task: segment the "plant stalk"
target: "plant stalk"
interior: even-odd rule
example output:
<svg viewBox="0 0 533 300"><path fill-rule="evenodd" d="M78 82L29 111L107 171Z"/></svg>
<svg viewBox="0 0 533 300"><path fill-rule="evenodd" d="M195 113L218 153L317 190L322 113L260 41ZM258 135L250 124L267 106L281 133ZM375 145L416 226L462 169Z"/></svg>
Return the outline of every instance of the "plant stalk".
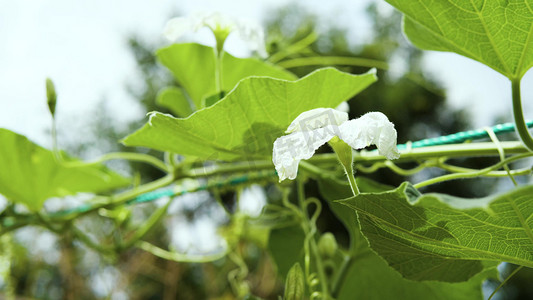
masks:
<svg viewBox="0 0 533 300"><path fill-rule="evenodd" d="M311 255L314 257L316 266L316 271L318 274L320 285L321 287L322 299L329 299L330 297L328 283L327 279L319 252L317 244L313 235L309 240L309 246L311 251ZM311 219L308 215L307 208L305 202L304 181L301 179L297 179L297 185L298 199L300 207L304 215L303 226L306 236L310 233L314 235L313 231L316 231L315 225Z"/></svg>
<svg viewBox="0 0 533 300"><path fill-rule="evenodd" d="M524 118L521 100L520 79L511 79L512 87L512 95L513 113L515 122L515 126L518 133L523 144L527 147L529 151L533 151L533 138L530 134Z"/></svg>

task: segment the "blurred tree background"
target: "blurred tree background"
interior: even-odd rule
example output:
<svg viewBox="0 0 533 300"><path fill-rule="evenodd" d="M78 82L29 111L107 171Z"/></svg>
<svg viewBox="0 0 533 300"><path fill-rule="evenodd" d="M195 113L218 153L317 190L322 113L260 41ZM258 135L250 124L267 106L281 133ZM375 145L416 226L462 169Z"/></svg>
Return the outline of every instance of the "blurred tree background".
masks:
<svg viewBox="0 0 533 300"><path fill-rule="evenodd" d="M349 102L351 119L370 111L382 111L396 126L400 143L471 129L466 112L453 109L446 104L445 91L436 79L425 75L422 62L423 52L411 46L402 35L400 24L401 16L396 12L382 14L374 4L367 8L368 15L372 22L372 42L364 44L351 44L347 29L317 23L317 17L301 6L293 5L274 9L267 13L266 28L268 49L273 60L301 77L326 64L328 60L316 60L311 64L309 58L324 57L360 58L379 62L378 74L379 80ZM231 285L227 275L237 267L230 258L207 264L180 263L161 259L141 250L129 250L118 254L102 257L70 237L54 237L55 257L35 256L21 243L15 250L17 259L12 262L18 295L45 299L232 299ZM102 104L83 125L91 133L83 136L83 141L71 139L64 145L70 153L84 157L93 157L94 151L148 151L144 149L126 148L115 142L143 124L144 118L130 124L117 124ZM168 71L157 63L154 53L161 45L147 43L133 35L128 41L143 79L141 83L128 84L127 88L139 101L147 111L167 111L156 104L157 94L164 87L176 84ZM150 241L163 247L169 244L174 228L167 228L173 224L172 218L181 218L192 224L194 220L204 216L224 214L215 199L219 199L230 212L234 212L240 191L210 191L210 193L190 196L206 198L193 205L183 206L179 212L166 218L149 236ZM256 243L242 241L240 250L249 269L246 278L250 284L252 294L265 299L275 299L282 292L283 284L276 276L276 271L267 249ZM484 196L495 184L495 180L448 182L433 186L426 191L439 191L466 197ZM347 240L344 228L325 206L318 225L321 232L333 232L341 244ZM146 218L154 210L154 204L144 204L127 208L120 225L126 228L137 220ZM133 174L141 174L143 182L161 177L159 170L142 164L133 163L129 165L113 165ZM504 299L520 299L526 295L527 280L520 274L504 288L506 295ZM79 227L96 228L106 237L113 225L93 216L87 216L78 222ZM406 179L386 169L372 174L371 178L390 185L398 185ZM343 71L357 74L369 71L369 66L351 63L334 65ZM469 167L484 166L495 161L484 158L460 162ZM237 226L235 220L230 224L227 217L217 217L213 222L226 227ZM280 193L272 192L267 183L265 188L267 201L276 201ZM307 184L307 195L321 198L315 184ZM430 170L423 174L417 175L417 179L436 175L435 171ZM24 234L43 234L40 229L30 228ZM121 210L107 213L121 214ZM330 151L326 146L319 151ZM398 65L404 70L395 70Z"/></svg>

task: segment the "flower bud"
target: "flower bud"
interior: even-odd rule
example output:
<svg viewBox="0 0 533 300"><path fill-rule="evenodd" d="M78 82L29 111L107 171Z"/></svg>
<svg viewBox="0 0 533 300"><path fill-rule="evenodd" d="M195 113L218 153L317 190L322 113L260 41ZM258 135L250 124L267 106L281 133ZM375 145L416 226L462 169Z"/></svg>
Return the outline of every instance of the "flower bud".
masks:
<svg viewBox="0 0 533 300"><path fill-rule="evenodd" d="M322 235L319 240L318 244L318 248L319 252L323 257L328 258L332 258L335 254L338 248L338 245L335 238L333 234L329 232L327 232Z"/></svg>
<svg viewBox="0 0 533 300"><path fill-rule="evenodd" d="M299 263L295 263L288 272L285 284L284 300L300 300L304 298L304 275L301 267Z"/></svg>
<svg viewBox="0 0 533 300"><path fill-rule="evenodd" d="M48 107L50 112L53 117L55 116L55 111L57 99L57 95L55 89L54 84L50 78L46 78L46 89L47 101Z"/></svg>

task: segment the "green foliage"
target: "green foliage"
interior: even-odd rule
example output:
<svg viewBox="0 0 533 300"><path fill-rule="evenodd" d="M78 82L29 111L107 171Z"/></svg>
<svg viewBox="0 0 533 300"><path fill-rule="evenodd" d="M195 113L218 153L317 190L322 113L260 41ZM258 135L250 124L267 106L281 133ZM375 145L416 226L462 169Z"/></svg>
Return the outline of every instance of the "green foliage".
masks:
<svg viewBox="0 0 533 300"><path fill-rule="evenodd" d="M189 116L193 111L191 105L189 101L186 97L182 89L175 87L167 87L161 91L158 95L156 100L157 104L168 109L176 116L181 118L185 118Z"/></svg>
<svg viewBox="0 0 533 300"><path fill-rule="evenodd" d="M61 197L79 192L103 192L112 189L125 186L129 184L128 180L99 164L84 165L73 159L67 158L60 162L54 153L33 143L23 136L5 129L0 129L0 166L0 193L7 197L12 202L25 204L32 211L40 210L45 200L52 197Z"/></svg>
<svg viewBox="0 0 533 300"><path fill-rule="evenodd" d="M532 34L533 16L532 4L528 0L514 1L456 1L440 0L428 2L421 0L410 1L386 0L405 14L404 25L405 33L414 44L422 49L454 52L478 61L490 67L511 79L520 79L533 64L533 54L530 50L533 42L530 38Z"/></svg>
<svg viewBox="0 0 533 300"><path fill-rule="evenodd" d="M160 157L144 153L108 153L95 161L119 159L144 163L158 169L157 180L146 180L146 171L131 189L108 195L109 190L127 185L129 181L100 164L79 161L55 150L49 151L8 130L0 129L0 192L12 202L26 204L30 213L11 206L0 212L0 229L2 234L35 224L61 235L70 251L75 241L118 261L126 256L148 255L152 269L164 270L161 283L172 286L175 293L164 298L184 297L175 290L175 280L195 286L185 298L244 297L250 299L273 298L283 294L281 281L285 279L284 299L483 299L482 282L495 278L500 260L533 268L533 185L527 185L482 198L466 199L435 193L421 194L410 182L398 183L430 167L455 174L433 178L416 187L452 179L485 176L505 177L531 174L530 168L516 169L510 163L532 156L532 152L514 143L501 143L491 134L494 144L457 144L411 149L404 143L399 161L389 161L373 150L355 152L346 144L329 143L335 154L320 153L300 164L297 181L278 183L271 161L273 143L301 113L320 107L333 108L357 95L359 101L351 101L352 116L377 109L390 115L402 136L423 136L461 126L458 116L441 109L444 98L440 89L424 80L420 67L421 52L409 48L407 58L412 68L397 81L386 75L387 60L401 50L389 37L397 32L391 20L380 19L373 7L375 23L388 23L371 44L364 46L355 58L342 31L332 30L328 39L317 42L313 18L305 17L305 26L293 32L292 37L269 45L274 54L266 61L253 58L236 58L223 51L223 42L217 42L218 50L197 44L175 44L159 50L155 56L138 44L132 43L139 59L148 62L143 68L147 90L142 97L147 110L153 110L156 102L174 115L152 112L145 126L123 139L123 144L165 151ZM421 48L456 52L484 63L513 80L513 97L520 105L519 80L533 63L529 42L531 11L527 2L507 1L478 2L434 0L430 2L388 0L405 13L405 30L410 39ZM227 224L219 236L225 240L216 252L190 253L168 243L172 230L161 225L174 203L188 200L179 196L202 191L206 204L223 206L216 225ZM38 212L47 198L69 195L79 192L96 192L95 201L58 213ZM260 217L247 216L241 206L242 187L261 184L267 202ZM481 154L499 157L502 162L484 169L454 165L446 160ZM199 204L194 208L179 208L178 218L195 219L198 211L211 217L212 209ZM156 58L173 73L178 87L157 77ZM149 206L140 218L132 206L170 196L165 205ZM55 113L56 93L51 81L47 79L47 98L51 114ZM87 215L89 224L102 224L101 232L76 221ZM327 61L342 64L342 71L329 67L316 70L316 65L327 65ZM61 270L73 270L67 254L62 260ZM169 263L201 262L210 266L174 265ZM385 79L366 89L377 80L374 64ZM360 176L368 172L377 182ZM144 270L143 260L133 269ZM287 145L297 151L302 144ZM227 27L224 38L235 28ZM76 290L67 285L65 294ZM275 26L280 37L284 30ZM13 246L6 238L5 248Z"/></svg>
<svg viewBox="0 0 533 300"><path fill-rule="evenodd" d="M350 211L342 204L335 200L345 198L352 194L348 183L322 178L320 182L320 191L337 217L343 222L350 234L351 247L348 253L345 279L339 283L338 300L351 299L461 299L467 300L472 299L482 299L481 284L487 276L495 277L497 272L494 265L488 266L484 272L463 283L449 283L433 281L416 282L404 278L390 267L381 257L370 249L366 240L359 229L356 212ZM370 180L359 177L357 181L362 193L359 197L363 195L373 195L390 189L392 187L385 186ZM397 248L391 246L390 250L398 254L403 253Z"/></svg>
<svg viewBox="0 0 533 300"><path fill-rule="evenodd" d="M346 209L346 207L337 202L333 202L336 200L350 198L353 194L348 182L339 181L329 178L319 178L319 183L320 193L327 201L328 205L335 215L342 223L349 233L350 246L349 248L352 253L358 251L358 247L364 246L366 244L360 242L361 235L359 232L359 226L356 214L351 211ZM358 186L361 192L372 193L377 193L392 189L393 187L381 184L364 177L358 177L356 180Z"/></svg>
<svg viewBox="0 0 533 300"><path fill-rule="evenodd" d="M414 280L434 280L454 282L467 280L483 269L483 260L496 261L506 261L526 266L533 266L533 224L532 187L528 186L512 190L503 194L479 199L464 199L441 194L421 194L407 182L396 189L382 193L366 194L351 198L342 202L358 212L361 229L373 249L405 277Z"/></svg>
<svg viewBox="0 0 533 300"><path fill-rule="evenodd" d="M361 299L377 300L384 299L440 299L444 300L451 299L464 300L479 299L483 299L483 295L481 285L488 274L480 274L463 283L452 283L432 281L417 282L405 279L398 273L389 267L385 261L369 249L362 249L359 253L360 257L354 259L354 262L350 265L346 275L347 280L342 286L339 292L338 300ZM491 268L492 274L497 273L495 268Z"/></svg>
<svg viewBox="0 0 533 300"><path fill-rule="evenodd" d="M215 73L216 63L216 59L213 48L197 44L175 44L157 51L157 56L161 63L171 71L176 79L184 88L194 104L196 109L200 109L205 107L205 98L221 91L216 91L216 78ZM220 88L226 93L233 89L238 82L242 79L251 76L267 76L275 78L290 80L297 78L286 70L256 59L250 58L243 59L235 57L225 52L222 58L222 73L221 71L222 84Z"/></svg>
<svg viewBox="0 0 533 300"><path fill-rule="evenodd" d="M331 68L327 68L315 72L297 81L290 81L265 77L253 77L242 80L236 88L215 105L197 112L187 119L178 119L159 113L151 113L149 121L144 127L124 139L123 144L130 146L140 146L213 160L243 160L255 158L269 158L272 153L272 145L275 139L282 135L290 123L302 112L319 107L334 107L358 93L376 80L374 71L361 75L353 75L341 72Z"/></svg>
<svg viewBox="0 0 533 300"><path fill-rule="evenodd" d="M299 225L287 226L289 227L278 228L271 230L268 242L268 249L277 267L277 272L283 277L287 276L290 269L297 261L303 264L304 256L303 246L304 244L305 234Z"/></svg>

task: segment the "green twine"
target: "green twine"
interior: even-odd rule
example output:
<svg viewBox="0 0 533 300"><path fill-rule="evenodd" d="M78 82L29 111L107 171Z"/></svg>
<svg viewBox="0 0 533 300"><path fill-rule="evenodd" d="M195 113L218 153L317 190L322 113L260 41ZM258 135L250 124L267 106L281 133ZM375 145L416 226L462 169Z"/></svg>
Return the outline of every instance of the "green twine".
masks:
<svg viewBox="0 0 533 300"><path fill-rule="evenodd" d="M147 202L150 202L160 198L176 196L180 192L176 192L174 189L170 189L166 189L158 190L140 195L126 202L128 205ZM184 194L188 191L182 191L181 194Z"/></svg>
<svg viewBox="0 0 533 300"><path fill-rule="evenodd" d="M217 188L221 188L229 186L234 186L255 180L260 180L276 176L278 175L275 171L269 171L265 172L261 172L253 176L247 175L237 176L226 180L209 182L205 184L189 189L164 188L140 195L130 200L125 202L126 205L130 205L142 203L151 202L164 197L171 197L180 196L189 193ZM99 204L82 204L82 205L69 209L61 210L56 212L50 213L50 216L59 217L75 213L85 213Z"/></svg>
<svg viewBox="0 0 533 300"><path fill-rule="evenodd" d="M410 148L408 147L415 148L443 145L450 144L462 143L469 140L475 140L489 137L487 131L483 129L477 129L475 130L471 130L438 137L413 142L409 145L410 144L404 144L398 145L398 150L404 150ZM514 123L506 123L502 124L499 124L492 127L491 128L494 133L498 135L504 133L512 132L516 129ZM533 120L526 123L529 128L533 127Z"/></svg>
<svg viewBox="0 0 533 300"><path fill-rule="evenodd" d="M228 186L233 186L254 180L267 178L277 176L276 172L260 173L254 176L245 175L236 177L223 181L210 182L191 189L183 190L178 190L171 188L162 189L140 195L126 202L127 206L140 203L151 202L163 197L171 197L180 196L189 193L216 188L220 188ZM485 129L476 129L433 138L420 140L410 143L397 145L399 150L405 150L411 148L416 148L443 145L449 144L462 143L469 140L475 140L490 137ZM59 211L50 215L59 216L74 213L82 213L93 208L92 204L83 204L83 205L70 209ZM496 125L491 128L494 133L499 134L511 132L515 130L515 123L505 123ZM533 120L526 123L528 128L533 127Z"/></svg>

